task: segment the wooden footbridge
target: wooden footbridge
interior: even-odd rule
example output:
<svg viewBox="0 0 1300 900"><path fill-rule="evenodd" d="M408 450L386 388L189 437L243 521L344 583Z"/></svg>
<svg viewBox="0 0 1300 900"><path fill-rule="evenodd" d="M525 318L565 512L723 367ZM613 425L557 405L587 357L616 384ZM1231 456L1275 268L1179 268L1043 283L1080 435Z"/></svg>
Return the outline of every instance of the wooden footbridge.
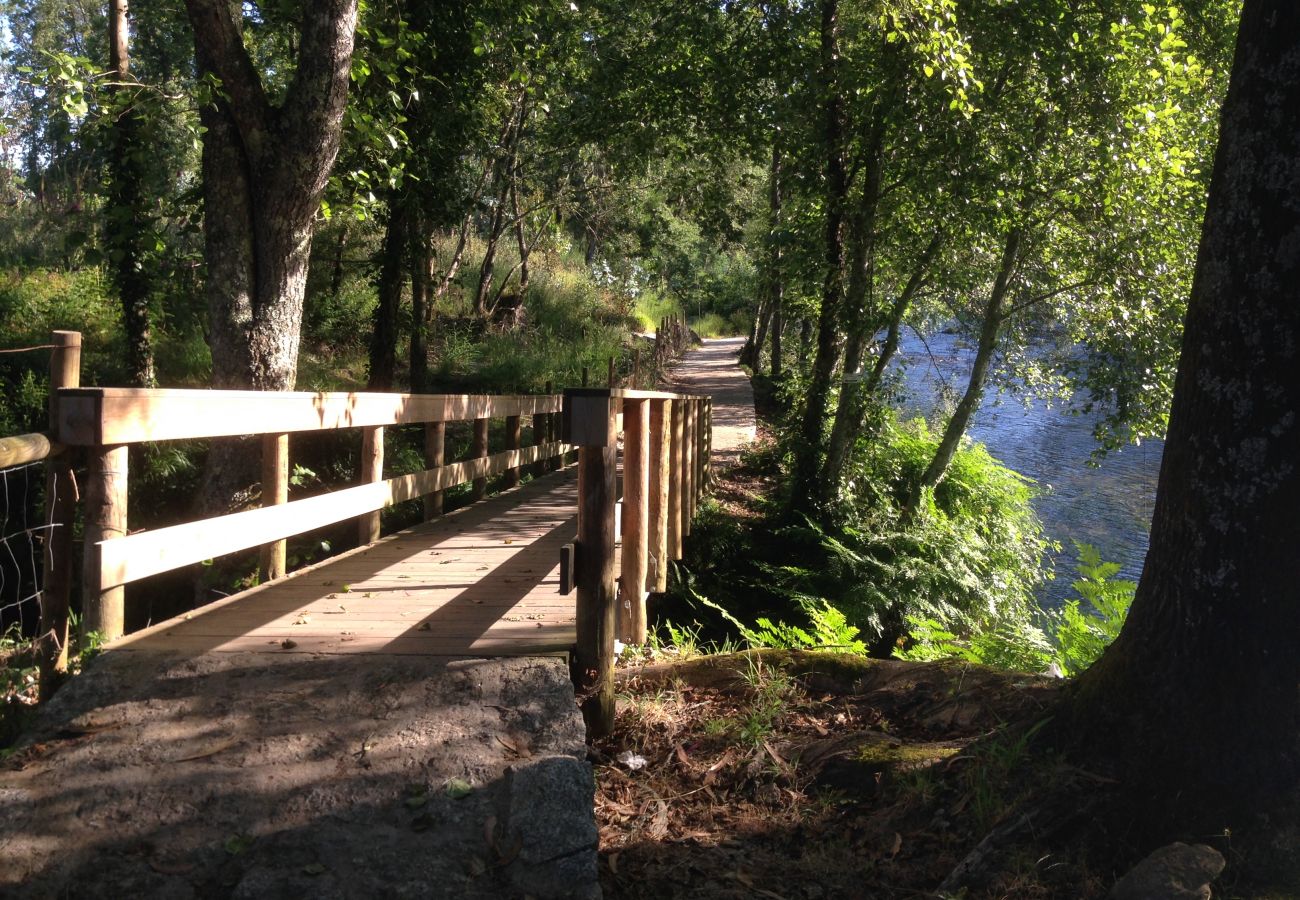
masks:
<svg viewBox="0 0 1300 900"><path fill-rule="evenodd" d="M50 522L72 522L72 460L84 458L83 626L107 636L109 652L385 653L466 656L568 654L588 726L598 733L613 723L613 640L644 641L646 593L666 588L667 562L679 556L709 471L711 400L700 394L581 387L554 394L501 396L76 388L81 336L60 331L52 359L51 433L0 439L0 465L50 458ZM148 531L130 531L128 513L128 447L140 442L260 435L264 504L259 508ZM133 633L124 633L126 586L150 576L251 548L261 549L263 582L257 587ZM315 496L289 498L289 434L359 429L363 448L358 484ZM71 528L47 542L45 601L41 627L47 664L55 668L66 645ZM286 575L285 539L351 518L357 521L359 548ZM426 468L416 473L384 477L385 428L423 425ZM423 497L426 522L389 536L380 536L380 509ZM444 452L448 422L472 422L474 437L470 459L448 462ZM476 503L443 516L443 492L469 482ZM490 452L491 420L504 420L505 448ZM505 491L485 499L487 480L502 475Z"/></svg>

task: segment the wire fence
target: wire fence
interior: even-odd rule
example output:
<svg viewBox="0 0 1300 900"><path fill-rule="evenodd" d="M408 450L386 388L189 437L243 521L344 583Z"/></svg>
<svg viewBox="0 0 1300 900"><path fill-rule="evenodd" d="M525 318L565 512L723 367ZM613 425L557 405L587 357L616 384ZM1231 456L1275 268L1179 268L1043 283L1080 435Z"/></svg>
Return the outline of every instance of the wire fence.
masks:
<svg viewBox="0 0 1300 900"><path fill-rule="evenodd" d="M36 702L39 687L35 673L36 660L30 652L30 641L38 633L41 620L44 579L44 551L46 536L53 527L66 527L68 523L45 523L44 518L45 468L44 463L29 463L0 470L0 670L0 701L6 705L15 703L28 705Z"/></svg>

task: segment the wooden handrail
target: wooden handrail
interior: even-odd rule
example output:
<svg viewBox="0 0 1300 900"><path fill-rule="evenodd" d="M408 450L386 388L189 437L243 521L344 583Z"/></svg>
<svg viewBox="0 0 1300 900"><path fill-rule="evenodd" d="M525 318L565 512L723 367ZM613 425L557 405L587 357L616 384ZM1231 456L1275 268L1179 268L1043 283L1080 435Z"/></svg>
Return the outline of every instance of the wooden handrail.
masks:
<svg viewBox="0 0 1300 900"><path fill-rule="evenodd" d="M38 462L51 458L65 452L66 447L52 440L50 433L42 432L0 437L0 469Z"/></svg>
<svg viewBox="0 0 1300 900"><path fill-rule="evenodd" d="M451 395L347 392L273 392L173 389L79 388L57 391L58 426L57 439L68 446L110 446L152 441L283 433L483 419L559 412L562 401L559 395Z"/></svg>

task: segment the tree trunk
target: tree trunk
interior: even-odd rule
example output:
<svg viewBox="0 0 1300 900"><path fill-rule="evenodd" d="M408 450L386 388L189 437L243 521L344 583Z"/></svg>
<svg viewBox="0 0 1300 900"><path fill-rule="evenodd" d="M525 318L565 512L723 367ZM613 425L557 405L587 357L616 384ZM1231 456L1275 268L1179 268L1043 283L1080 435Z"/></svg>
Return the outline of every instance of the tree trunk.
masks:
<svg viewBox="0 0 1300 900"><path fill-rule="evenodd" d="M1300 102L1300 6L1281 0L1245 0L1187 318L1146 563L1126 625L1116 642L1082 678L1054 722L1058 733L1089 766L1109 762L1131 811L1152 838L1222 831L1292 799L1300 778L1300 653L1300 580L1296 576L1296 511L1300 506L1300 360L1300 307L1294 294L1300 271L1300 131L1295 124Z"/></svg>
<svg viewBox="0 0 1300 900"><path fill-rule="evenodd" d="M240 7L225 0L186 0L200 77L218 78L222 89L199 111L203 132L202 177L207 298L214 388L291 389L295 381L307 270L315 217L339 147L357 16L357 0L328 0L304 5L297 68L279 107L272 106L242 37ZM214 441L207 458L199 506L208 514L229 508L238 491L256 479L256 460L236 441Z"/></svg>
<svg viewBox="0 0 1300 900"><path fill-rule="evenodd" d="M783 375L782 342L782 334L784 327L784 313L781 302L782 298L778 298L777 306L773 313L771 331L770 374L773 380L779 380Z"/></svg>
<svg viewBox="0 0 1300 900"><path fill-rule="evenodd" d="M394 192L389 201L389 213L382 252L377 287L377 303L374 311L369 356L368 389L376 391L392 390L396 370L397 322L405 276L408 244L406 199Z"/></svg>
<svg viewBox="0 0 1300 900"><path fill-rule="evenodd" d="M966 390L949 420L933 457L909 497L906 508L909 513L915 510L923 490L936 486L945 475L973 414L979 405L1005 313L1004 304L1019 258L1023 229L1018 224L1008 231L999 268L985 308L976 354Z"/></svg>
<svg viewBox="0 0 1300 900"><path fill-rule="evenodd" d="M826 154L825 178L826 184L825 269L814 360L796 445L789 504L793 511L808 512L814 509L819 494L814 485L823 445L826 405L832 378L839 356L838 328L843 294L844 211L848 190L848 180L844 155L844 114L839 82L838 0L822 0L820 73L823 95L823 144Z"/></svg>
<svg viewBox="0 0 1300 900"><path fill-rule="evenodd" d="M329 0L305 5L297 67L281 107L272 107L243 41L237 7L224 0L185 0L194 33L199 73L218 78L223 89L200 112L204 128L202 173L205 219L206 294L209 305L214 386L273 390L291 388L295 380L305 284L315 216L338 150L357 18L357 0Z"/></svg>
<svg viewBox="0 0 1300 900"><path fill-rule="evenodd" d="M409 356L410 388L413 393L426 392L428 384L428 370L427 323L432 297L432 276L433 262L429 232L424 218L420 217L409 230L411 239L410 245L412 312Z"/></svg>
<svg viewBox="0 0 1300 900"><path fill-rule="evenodd" d="M806 371L809 357L811 353L813 328L811 319L804 315L800 320L800 326L797 361L800 371Z"/></svg>
<svg viewBox="0 0 1300 900"><path fill-rule="evenodd" d="M820 482L831 497L838 490L854 444L865 420L868 399L874 394L889 362L897 350L902 319L923 282L929 265L938 249L940 238L937 233L920 258L907 283L890 309L886 340L868 375L859 382L847 382L842 389ZM878 329L878 322L873 320L870 328L860 327L852 333L846 346L844 368L846 372L857 371L863 365L867 341Z"/></svg>
<svg viewBox="0 0 1300 900"><path fill-rule="evenodd" d="M113 78L111 110L114 116L109 157L109 194L107 206L105 244L114 283L119 295L126 346L126 380L131 386L150 387L156 383L149 304L150 282L145 256L148 217L143 202L144 167L147 151L139 145L140 117L136 109L135 97L128 84L130 66L128 8L127 0L112 0L107 18L109 31L109 67Z"/></svg>

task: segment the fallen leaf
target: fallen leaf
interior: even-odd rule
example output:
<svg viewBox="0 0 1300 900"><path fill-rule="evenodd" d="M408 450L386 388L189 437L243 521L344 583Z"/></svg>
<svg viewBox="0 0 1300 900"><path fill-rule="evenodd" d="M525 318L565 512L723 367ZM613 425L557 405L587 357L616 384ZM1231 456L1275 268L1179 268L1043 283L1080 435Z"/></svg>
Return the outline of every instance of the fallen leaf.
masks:
<svg viewBox="0 0 1300 900"><path fill-rule="evenodd" d="M668 832L669 815L668 806L664 800L660 799L655 801L656 805L656 810L651 822L649 831L651 839L657 840L666 836Z"/></svg>
<svg viewBox="0 0 1300 900"><path fill-rule="evenodd" d="M280 642L280 645L283 649L288 650L292 649L298 646L296 641L287 638Z"/></svg>
<svg viewBox="0 0 1300 900"><path fill-rule="evenodd" d="M231 739L220 743L204 751L187 756L181 757L172 762L182 762L193 761L210 757L225 751L234 747L241 743L240 739Z"/></svg>
<svg viewBox="0 0 1300 900"><path fill-rule="evenodd" d="M312 863L302 867L302 873L311 876L317 876L322 874L326 871L326 867L319 863Z"/></svg>
<svg viewBox="0 0 1300 900"><path fill-rule="evenodd" d="M897 856L901 849L902 845L902 839L901 834L896 832L893 841L890 854L891 859Z"/></svg>
<svg viewBox="0 0 1300 900"><path fill-rule="evenodd" d="M445 784L447 795L453 799L458 799L468 795L473 791L473 785L463 779L457 778L451 778Z"/></svg>
<svg viewBox="0 0 1300 900"><path fill-rule="evenodd" d="M615 852L610 854L607 858L607 863L612 874L618 875L618 865L619 853Z"/></svg>

